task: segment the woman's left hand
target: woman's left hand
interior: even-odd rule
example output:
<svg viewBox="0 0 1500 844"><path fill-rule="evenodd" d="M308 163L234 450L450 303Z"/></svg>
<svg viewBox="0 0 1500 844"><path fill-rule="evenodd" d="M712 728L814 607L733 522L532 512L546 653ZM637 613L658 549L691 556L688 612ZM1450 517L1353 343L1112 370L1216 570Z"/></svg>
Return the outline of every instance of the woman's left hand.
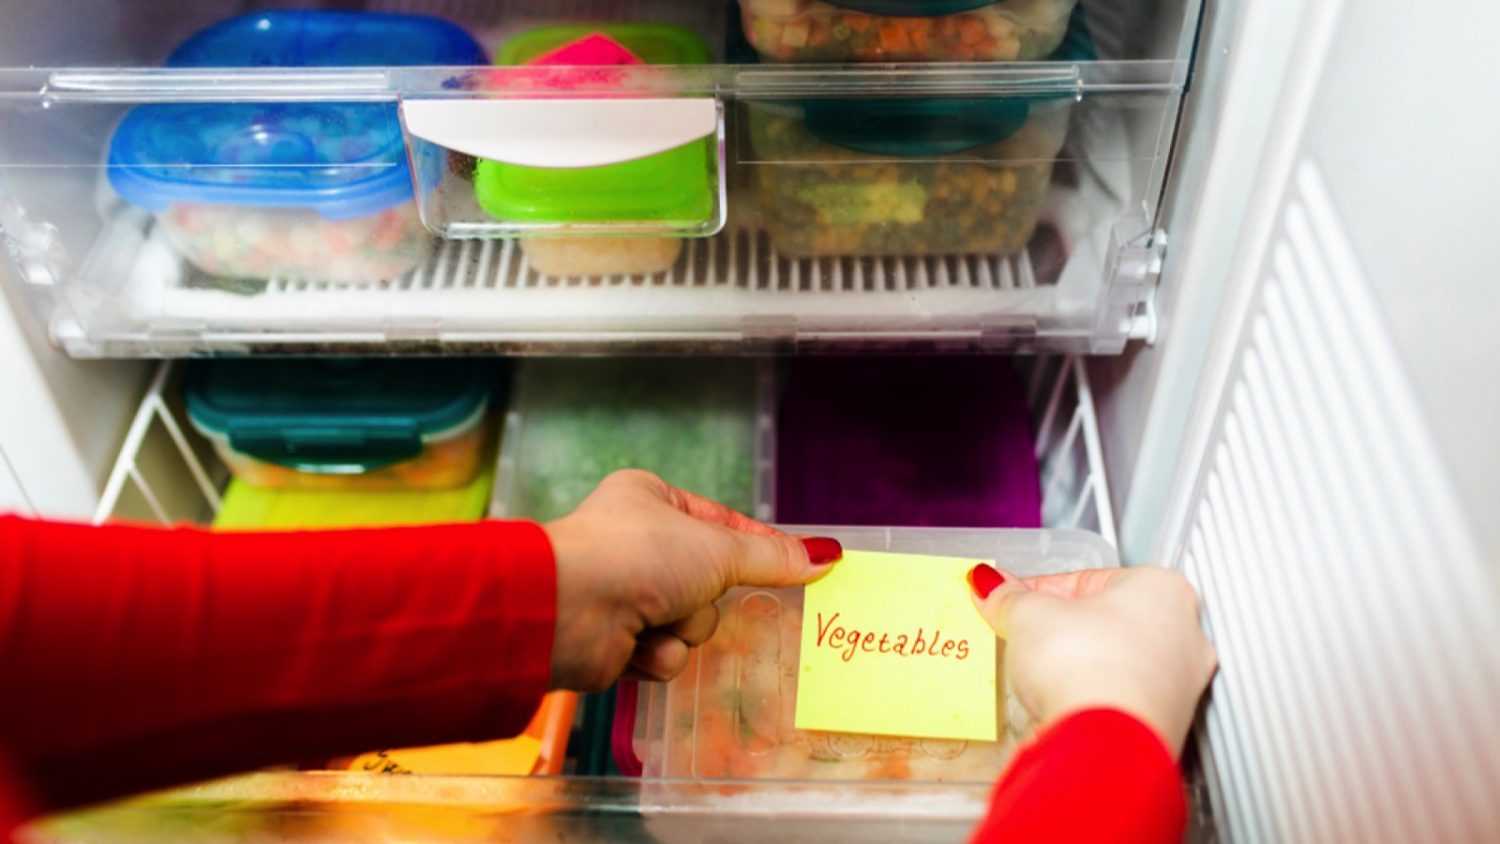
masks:
<svg viewBox="0 0 1500 844"><path fill-rule="evenodd" d="M836 540L793 538L715 502L675 488L651 473L630 469L609 475L573 513L545 525L557 562L557 619L552 661L552 687L590 692L606 689L622 675L663 682L685 669L690 649L710 639L719 621L715 601L733 586L785 587L804 584L822 576L843 553Z"/></svg>

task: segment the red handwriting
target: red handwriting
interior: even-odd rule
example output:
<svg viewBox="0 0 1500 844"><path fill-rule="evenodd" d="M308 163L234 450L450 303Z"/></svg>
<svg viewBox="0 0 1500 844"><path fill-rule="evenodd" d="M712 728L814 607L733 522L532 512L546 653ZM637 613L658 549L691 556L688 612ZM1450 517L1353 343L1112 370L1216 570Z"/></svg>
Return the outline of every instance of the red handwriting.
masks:
<svg viewBox="0 0 1500 844"><path fill-rule="evenodd" d="M843 662L851 662L857 652L893 655L906 658L923 656L964 660L969 657L970 649L967 639L944 639L940 629L936 629L928 636L925 628L918 627L914 634L864 631L837 624L841 614L835 613L825 621L820 611L816 618L817 631L816 646L842 651L841 658Z"/></svg>

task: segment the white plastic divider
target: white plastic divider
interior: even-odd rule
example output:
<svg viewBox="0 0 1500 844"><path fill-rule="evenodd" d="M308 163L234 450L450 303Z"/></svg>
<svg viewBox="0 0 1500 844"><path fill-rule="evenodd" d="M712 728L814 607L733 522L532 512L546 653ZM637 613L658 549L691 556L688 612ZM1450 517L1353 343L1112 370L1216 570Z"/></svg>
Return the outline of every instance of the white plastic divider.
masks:
<svg viewBox="0 0 1500 844"><path fill-rule="evenodd" d="M95 512L94 523L123 518L169 524L183 522L209 523L221 504L220 490L229 474L212 449L191 426L177 394L176 362L168 360L159 367L134 417ZM1085 368L1080 357L1029 358L1028 396L1037 433L1037 453L1041 469L1044 524L1052 528L1078 528L1095 531L1112 545L1118 544L1094 404ZM775 367L766 364L759 377L760 409L756 423L757 517L768 520L773 516L775 433ZM520 421L508 413L506 433Z"/></svg>

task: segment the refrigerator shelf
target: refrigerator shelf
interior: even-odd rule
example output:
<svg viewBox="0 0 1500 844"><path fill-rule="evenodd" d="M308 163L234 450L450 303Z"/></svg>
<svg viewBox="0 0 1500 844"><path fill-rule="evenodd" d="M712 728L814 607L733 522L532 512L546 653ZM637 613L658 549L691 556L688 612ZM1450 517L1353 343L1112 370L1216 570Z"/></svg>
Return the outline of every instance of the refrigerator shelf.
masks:
<svg viewBox="0 0 1500 844"><path fill-rule="evenodd" d="M978 349L1063 348L1097 351L1097 293L1089 284L1045 283L1029 252L1007 257L989 255L791 258L780 254L764 231L737 225L717 237L686 240L682 254L668 271L648 275L550 276L538 273L514 239L442 241L428 262L392 281L351 284L280 277L260 282L215 280L178 257L161 231L140 215L125 213L106 236L106 253L133 253L109 302L110 320L122 327L117 331L61 317L53 324L53 333L73 356L177 356L208 352L281 354L383 352L402 347L449 353L520 353L660 346L702 348L747 352L880 342ZM1122 341L1149 337L1150 317L1142 312L1123 313L1107 333ZM115 278L115 261L99 262L103 273Z"/></svg>
<svg viewBox="0 0 1500 844"><path fill-rule="evenodd" d="M178 386L181 368L172 360L160 364L134 416L109 475L93 522L124 520L163 524L210 524L218 510L229 473L210 444L189 424ZM1023 367L1040 468L1044 525L1049 528L1075 528L1096 532L1112 545L1116 544L1116 529L1092 389L1081 357L1041 356L1017 360ZM774 368L763 365L758 376L755 460L757 516L767 519L773 506ZM499 519L508 516L509 498L503 476L518 456L503 447L497 457L500 475L490 513ZM511 411L505 425L513 431L520 421Z"/></svg>

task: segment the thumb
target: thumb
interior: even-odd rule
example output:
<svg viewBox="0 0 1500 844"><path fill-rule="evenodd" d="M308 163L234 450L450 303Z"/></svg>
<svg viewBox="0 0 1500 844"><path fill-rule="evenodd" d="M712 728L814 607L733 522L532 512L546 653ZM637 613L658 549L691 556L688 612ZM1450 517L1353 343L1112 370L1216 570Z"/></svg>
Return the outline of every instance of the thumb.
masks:
<svg viewBox="0 0 1500 844"><path fill-rule="evenodd" d="M1031 591L1019 577L1007 574L986 563L980 563L970 570L968 577L972 598L981 615L1001 639L1008 639L1014 627L1014 619L1018 611L1025 611L1025 605L1048 600L1047 596Z"/></svg>
<svg viewBox="0 0 1500 844"><path fill-rule="evenodd" d="M727 572L726 589L738 585L765 587L795 586L817 579L831 569L832 564L842 557L843 549L837 540L822 537L802 539L781 533L758 534L752 533L735 533L735 542Z"/></svg>

